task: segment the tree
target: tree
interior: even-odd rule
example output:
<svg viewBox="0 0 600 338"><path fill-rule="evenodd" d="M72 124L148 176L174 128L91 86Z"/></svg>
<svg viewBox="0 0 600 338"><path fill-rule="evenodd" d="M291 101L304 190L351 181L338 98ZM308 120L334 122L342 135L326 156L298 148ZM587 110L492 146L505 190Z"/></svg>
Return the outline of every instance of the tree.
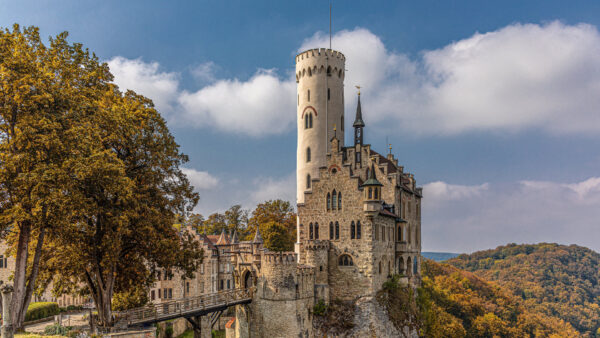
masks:
<svg viewBox="0 0 600 338"><path fill-rule="evenodd" d="M234 205L226 211L224 215L228 230L232 232L234 231L241 232L246 231L248 223L248 218L249 210L242 209L241 205Z"/></svg>
<svg viewBox="0 0 600 338"><path fill-rule="evenodd" d="M263 234L266 230L266 226L272 222L279 224L285 228L290 241L285 241L285 243L291 243L286 246L285 250L289 251L293 250L293 244L296 240L296 214L293 208L289 202L278 199L279 200L271 200L258 204L248 222L248 234L245 239L251 239L251 237L254 233L257 226L258 226Z"/></svg>
<svg viewBox="0 0 600 338"><path fill-rule="evenodd" d="M113 80L107 68L78 44L69 45L66 40L67 34L63 33L50 40L48 48L41 42L37 28L31 27L22 30L15 24L12 31L5 29L0 32L0 229L11 248L10 253L16 256L14 279L14 292L11 306L14 310L13 327L21 330L39 272L42 252L47 236L65 224L68 219L68 209L64 203L65 190L64 183L69 180L70 169L66 159L81 156L73 147L80 142L86 143L80 136L88 128L83 117L90 112L91 104L106 89L108 81Z"/></svg>
<svg viewBox="0 0 600 338"><path fill-rule="evenodd" d="M72 216L68 225L60 229L51 240L57 244L53 253L58 259L53 260L62 266L47 266L49 272L53 271L57 285L68 287L84 284L95 301L101 325L112 326L111 302L114 292L127 292L150 285L158 269L177 270L190 278L203 257L200 245L189 233L178 231L173 225L181 215L190 212L198 198L179 166L188 160L179 150L163 119L153 106L150 100L130 91L123 95L114 87L98 102L98 109L90 119L91 130L87 135L91 141L80 151L86 154L86 161L74 161L70 163L73 173L68 188Z"/></svg>
<svg viewBox="0 0 600 338"><path fill-rule="evenodd" d="M271 221L260 227L265 229L261 232L263 233L264 246L270 250L275 251L292 251L294 242L286 228L282 225L273 221Z"/></svg>

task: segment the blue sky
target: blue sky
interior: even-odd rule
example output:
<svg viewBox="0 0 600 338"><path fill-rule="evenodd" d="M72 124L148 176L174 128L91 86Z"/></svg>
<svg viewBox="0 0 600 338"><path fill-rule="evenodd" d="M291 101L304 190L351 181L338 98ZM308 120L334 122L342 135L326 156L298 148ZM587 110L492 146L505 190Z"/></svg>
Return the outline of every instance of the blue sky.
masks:
<svg viewBox="0 0 600 338"><path fill-rule="evenodd" d="M334 47L347 55L346 112L352 114L355 107L354 83L364 85L363 105L366 141L383 153L388 139L401 163L424 185L423 250L464 252L510 243L549 241L584 245L598 250L600 206L600 1L510 1L496 2L456 1L334 1ZM303 48L327 47L328 1L60 1L1 1L0 26L7 27L15 23L39 26L44 37L68 30L72 41L82 43L110 65L117 83L152 98L167 120L183 151L189 155L188 174L202 197L197 209L205 215L240 203L249 208L267 198L295 199L295 110L294 55Z"/></svg>

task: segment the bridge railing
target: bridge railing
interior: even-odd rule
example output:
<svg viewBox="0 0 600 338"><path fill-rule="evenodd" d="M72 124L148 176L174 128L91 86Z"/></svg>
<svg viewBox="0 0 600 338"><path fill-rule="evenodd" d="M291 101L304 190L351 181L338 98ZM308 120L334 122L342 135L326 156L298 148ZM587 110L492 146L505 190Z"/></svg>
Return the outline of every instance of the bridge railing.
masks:
<svg viewBox="0 0 600 338"><path fill-rule="evenodd" d="M230 304L234 304L243 300L252 299L253 288L239 288L198 296L185 298L156 304L152 304L144 307L129 310L124 313L126 319L129 324L139 322L158 321L163 318L168 317L172 317L178 315L182 316L186 314L218 307L226 306Z"/></svg>

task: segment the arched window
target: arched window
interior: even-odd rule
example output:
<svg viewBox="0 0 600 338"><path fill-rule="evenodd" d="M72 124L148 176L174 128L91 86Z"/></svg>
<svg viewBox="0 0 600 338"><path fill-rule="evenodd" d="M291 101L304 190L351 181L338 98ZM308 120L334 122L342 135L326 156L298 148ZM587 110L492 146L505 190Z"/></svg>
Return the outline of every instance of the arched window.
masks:
<svg viewBox="0 0 600 338"><path fill-rule="evenodd" d="M382 264L380 260L379 265L379 274L383 273L382 272Z"/></svg>
<svg viewBox="0 0 600 338"><path fill-rule="evenodd" d="M351 239L355 239L356 232L355 232L356 230L354 221L352 221L351 224Z"/></svg>
<svg viewBox="0 0 600 338"><path fill-rule="evenodd" d="M310 90L308 90L307 93L307 101L310 102Z"/></svg>
<svg viewBox="0 0 600 338"><path fill-rule="evenodd" d="M306 152L306 162L310 162L311 160L311 151L310 147L307 147Z"/></svg>
<svg viewBox="0 0 600 338"><path fill-rule="evenodd" d="M333 190L332 197L332 210L336 210L337 204L337 194L335 190Z"/></svg>
<svg viewBox="0 0 600 338"><path fill-rule="evenodd" d="M307 174L306 183L306 187L308 190L311 186L311 178L310 174Z"/></svg>
<svg viewBox="0 0 600 338"><path fill-rule="evenodd" d="M368 198L371 199L372 199L372 188L369 187L368 190Z"/></svg>
<svg viewBox="0 0 600 338"><path fill-rule="evenodd" d="M313 230L314 231L313 225L311 222L309 225L309 239L313 239L314 234Z"/></svg>
<svg viewBox="0 0 600 338"><path fill-rule="evenodd" d="M353 266L353 262L352 257L346 254L342 255L341 255L338 260L338 265L341 266Z"/></svg>
<svg viewBox="0 0 600 338"><path fill-rule="evenodd" d="M341 192L338 192L338 210L341 210L342 208L342 197Z"/></svg>
<svg viewBox="0 0 600 338"><path fill-rule="evenodd" d="M313 126L313 115L311 112L309 115L309 128L312 128Z"/></svg>
<svg viewBox="0 0 600 338"><path fill-rule="evenodd" d="M331 208L331 196L329 192L327 195L327 210L330 210Z"/></svg>
<svg viewBox="0 0 600 338"><path fill-rule="evenodd" d="M378 198L378 188L375 188L374 191L374 199L377 200Z"/></svg>
<svg viewBox="0 0 600 338"><path fill-rule="evenodd" d="M339 239L339 224L336 220L335 225L335 239Z"/></svg>
<svg viewBox="0 0 600 338"><path fill-rule="evenodd" d="M315 239L319 239L319 224L317 223L315 223L314 230L314 237Z"/></svg>
<svg viewBox="0 0 600 338"><path fill-rule="evenodd" d="M359 239L361 238L361 225L360 221L357 221L356 230L356 238Z"/></svg>
<svg viewBox="0 0 600 338"><path fill-rule="evenodd" d="M312 72L311 68L308 68L308 75L311 76L312 76Z"/></svg>
<svg viewBox="0 0 600 338"><path fill-rule="evenodd" d="M332 69L331 66L328 66L327 71L327 76L331 76Z"/></svg>
<svg viewBox="0 0 600 338"><path fill-rule="evenodd" d="M403 241L403 231L402 226L398 226L397 231L398 231L397 238L398 241L401 242Z"/></svg>
<svg viewBox="0 0 600 338"><path fill-rule="evenodd" d="M309 127L309 118L310 114L306 114L304 118L305 122L305 129L308 129Z"/></svg>
<svg viewBox="0 0 600 338"><path fill-rule="evenodd" d="M329 236L330 240L333 240L334 238L334 227L333 222L330 222L329 227Z"/></svg>

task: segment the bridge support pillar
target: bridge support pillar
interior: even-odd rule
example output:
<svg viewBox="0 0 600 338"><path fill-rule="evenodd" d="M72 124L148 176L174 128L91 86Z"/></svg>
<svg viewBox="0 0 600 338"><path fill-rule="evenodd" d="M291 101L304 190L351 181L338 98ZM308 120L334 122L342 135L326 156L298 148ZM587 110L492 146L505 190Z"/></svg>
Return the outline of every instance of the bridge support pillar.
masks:
<svg viewBox="0 0 600 338"><path fill-rule="evenodd" d="M210 338L212 333L209 325L207 328L207 324L203 325L203 322L207 322L205 318L204 321L202 316L197 316L193 317L186 317L186 320L192 325L194 333L194 338ZM202 329L203 327L204 325L204 330Z"/></svg>

